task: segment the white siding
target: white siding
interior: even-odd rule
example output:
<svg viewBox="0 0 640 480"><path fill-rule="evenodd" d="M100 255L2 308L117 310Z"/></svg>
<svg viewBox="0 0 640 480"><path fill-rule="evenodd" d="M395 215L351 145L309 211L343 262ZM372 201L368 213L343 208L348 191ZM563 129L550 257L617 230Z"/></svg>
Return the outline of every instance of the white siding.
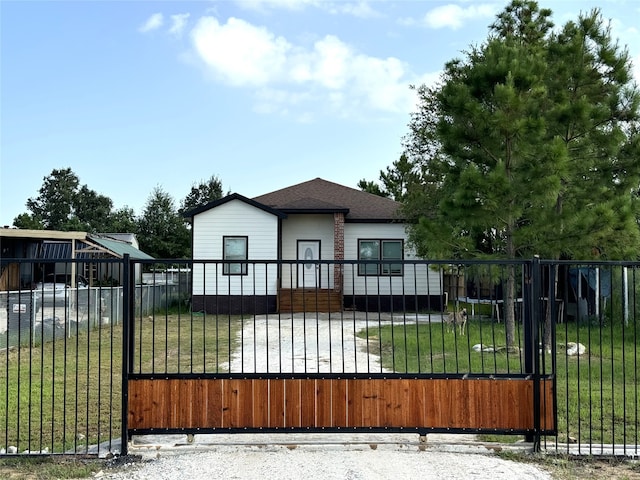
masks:
<svg viewBox="0 0 640 480"><path fill-rule="evenodd" d="M391 294L398 295L403 293L407 295L441 295L441 274L425 265L405 265L403 276L358 276L357 266L346 265L344 273L344 295L353 294L357 295L372 294ZM404 260L419 260L412 250L408 248L407 237L404 224L395 223L385 224L373 224L345 223L345 260L358 260L358 239L404 239Z"/></svg>
<svg viewBox="0 0 640 480"><path fill-rule="evenodd" d="M334 260L334 219L333 214L294 214L282 221L282 260L297 260L297 240L320 240L320 260ZM297 269L290 270L289 266L283 265L282 284L284 288L295 288L297 284ZM333 288L333 266L322 265L320 271L320 288Z"/></svg>
<svg viewBox="0 0 640 480"><path fill-rule="evenodd" d="M193 251L194 266L193 273L193 294L198 295L204 294L211 295L266 295L275 295L277 291L277 265L270 265L267 272L264 265L248 265L248 275L222 275L222 264L198 264L196 260L223 260L223 236L248 236L248 260L277 260L278 247L277 243L278 217L239 200L233 200L194 216L193 230L194 234Z"/></svg>

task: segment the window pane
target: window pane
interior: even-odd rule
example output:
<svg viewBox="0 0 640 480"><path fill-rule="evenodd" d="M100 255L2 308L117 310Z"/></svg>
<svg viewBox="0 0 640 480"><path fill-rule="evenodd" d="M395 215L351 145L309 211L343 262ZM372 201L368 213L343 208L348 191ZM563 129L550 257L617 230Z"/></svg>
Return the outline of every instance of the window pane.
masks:
<svg viewBox="0 0 640 480"><path fill-rule="evenodd" d="M378 240L361 240L359 243L359 260L379 260L380 256L380 245ZM359 275L378 275L378 264L367 264L365 265L359 265Z"/></svg>
<svg viewBox="0 0 640 480"><path fill-rule="evenodd" d="M360 240L359 257L360 260L379 260L379 241L375 240Z"/></svg>
<svg viewBox="0 0 640 480"><path fill-rule="evenodd" d="M382 260L402 260L402 241L395 240L391 241L382 241ZM386 275L402 275L402 264L396 263L388 264L382 264L382 273Z"/></svg>
<svg viewBox="0 0 640 480"><path fill-rule="evenodd" d="M402 241L383 241L382 246L382 260L402 260Z"/></svg>
<svg viewBox="0 0 640 480"><path fill-rule="evenodd" d="M243 237L225 237L223 243L223 260L247 260L247 238ZM223 268L223 274L247 274L247 264L233 263L230 264L225 264Z"/></svg>
<svg viewBox="0 0 640 480"><path fill-rule="evenodd" d="M224 253L224 260L235 260L240 259L244 260L247 258L246 245L246 238L225 238Z"/></svg>

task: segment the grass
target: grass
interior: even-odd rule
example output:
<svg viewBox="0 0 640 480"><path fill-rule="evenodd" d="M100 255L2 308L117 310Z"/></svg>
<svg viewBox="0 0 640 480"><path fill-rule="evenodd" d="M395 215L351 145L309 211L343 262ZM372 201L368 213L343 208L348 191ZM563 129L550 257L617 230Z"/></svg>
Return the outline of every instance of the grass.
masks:
<svg viewBox="0 0 640 480"><path fill-rule="evenodd" d="M112 441L121 437L122 357L122 325L97 325L94 329L70 328L71 335L28 347L6 349L0 353L0 417L0 447L16 446L18 452L29 451L58 453L75 452L86 452L89 446ZM235 333L242 323L240 317L221 317L167 312L156 315L154 322L148 318L136 320L135 334L134 371L145 373L200 372L218 371L234 346Z"/></svg>
<svg viewBox="0 0 640 480"><path fill-rule="evenodd" d="M516 453L508 450L504 450L496 454L503 459L521 463L531 463L547 471L557 480L571 480L585 478L593 480L607 480L611 479L626 480L640 480L640 462L616 458L560 455L528 454Z"/></svg>
<svg viewBox="0 0 640 480"><path fill-rule="evenodd" d="M504 325L484 322L476 322L468 325L468 330L463 336L457 331L449 331L442 322L375 327L359 333L360 337L366 339L370 352L381 353L382 363L384 367L399 373L522 373L524 369L524 360L519 350L505 348L506 340ZM471 348L478 344L497 347L495 351L477 353ZM522 344L523 334L519 331L518 338Z"/></svg>
<svg viewBox="0 0 640 480"><path fill-rule="evenodd" d="M575 342L583 343L587 347L588 355L569 357L560 349L557 354L558 416L559 431L566 432L567 439L560 437L560 441L592 443L615 443L636 444L640 443L640 375L638 368L640 353L633 325L626 328L619 324L602 326L578 325L574 324L558 325L557 332L558 343Z"/></svg>
<svg viewBox="0 0 640 480"><path fill-rule="evenodd" d="M224 372L234 350L236 339L235 335L242 325L241 316L220 316L199 314L183 315L166 313L136 321L134 337L133 373L213 373Z"/></svg>
<svg viewBox="0 0 640 480"><path fill-rule="evenodd" d="M640 375L638 371L639 351L635 326L609 325L579 325L572 323L557 325L557 344L562 346L570 342L581 342L587 347L587 354L579 356L567 356L564 348L557 348L556 365L559 442L591 444L640 444ZM524 361L518 350L502 348L498 351L476 352L472 347L477 344L505 347L505 326L475 319L468 322L466 336L446 331L446 327L440 323L385 326L369 329L359 334L367 340L371 349L381 353L383 366L399 373L521 373L525 371ZM552 373L552 360L550 354L544 356L544 371ZM520 327L516 336L518 345L524 345L523 331Z"/></svg>
<svg viewBox="0 0 640 480"><path fill-rule="evenodd" d="M49 480L83 478L90 477L109 466L107 462L95 458L61 457L31 457L19 456L17 457L8 457L0 458L0 478L11 480Z"/></svg>

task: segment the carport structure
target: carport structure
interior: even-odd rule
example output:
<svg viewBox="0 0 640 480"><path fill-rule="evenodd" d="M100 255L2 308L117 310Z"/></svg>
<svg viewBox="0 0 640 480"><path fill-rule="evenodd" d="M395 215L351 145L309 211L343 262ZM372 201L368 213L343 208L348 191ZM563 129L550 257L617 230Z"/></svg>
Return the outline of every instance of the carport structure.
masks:
<svg viewBox="0 0 640 480"><path fill-rule="evenodd" d="M20 229L12 228L0 228L0 249L2 253L0 267L0 291L18 291L31 289L35 283L42 280L47 274L56 273L70 274L73 289L76 275L82 275L88 279L90 285L103 280L107 276L115 279L118 283L122 283L120 268L102 271L90 260L103 259L122 259L126 254L135 259L152 259L152 257L141 251L133 234L90 234L86 232ZM39 260L40 263L18 262L19 259ZM9 261L4 259L14 259Z"/></svg>

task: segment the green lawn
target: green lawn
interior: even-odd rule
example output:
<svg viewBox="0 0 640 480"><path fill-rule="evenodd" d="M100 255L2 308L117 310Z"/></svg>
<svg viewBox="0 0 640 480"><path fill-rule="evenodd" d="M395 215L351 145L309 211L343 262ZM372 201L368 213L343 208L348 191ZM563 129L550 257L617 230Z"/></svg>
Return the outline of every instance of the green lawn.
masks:
<svg viewBox="0 0 640 480"><path fill-rule="evenodd" d="M122 381L122 325L100 325L91 330L81 329L71 331L72 335L34 346L3 350L0 356L0 447L17 446L20 452L25 450L40 451L46 449L50 452L82 451L88 446L120 437ZM242 322L239 317L223 317L183 314L167 314L136 321L134 370L146 373L171 372L209 372L219 370L218 366L228 359L236 332ZM193 349L189 347L193 338Z"/></svg>
<svg viewBox="0 0 640 480"><path fill-rule="evenodd" d="M360 332L359 336L368 340L369 351L377 353L382 352L382 362L384 367L399 373L429 373L433 374L450 373L524 373L524 358L519 350L506 348L506 338L504 325L484 322L469 322L469 330L462 335L457 332L449 331L445 325L439 322L389 326L373 328ZM495 347L494 351L475 352L472 347L478 344ZM521 343L524 335L519 331L518 339Z"/></svg>

